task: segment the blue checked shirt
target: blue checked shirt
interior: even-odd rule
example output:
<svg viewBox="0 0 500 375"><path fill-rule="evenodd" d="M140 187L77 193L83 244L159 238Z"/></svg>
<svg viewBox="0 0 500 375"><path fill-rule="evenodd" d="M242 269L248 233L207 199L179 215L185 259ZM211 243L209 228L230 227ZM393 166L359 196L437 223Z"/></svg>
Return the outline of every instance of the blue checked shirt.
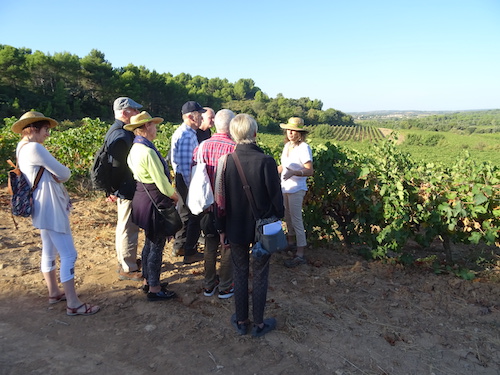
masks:
<svg viewBox="0 0 500 375"><path fill-rule="evenodd" d="M171 143L171 161L174 172L181 174L187 187L189 187L191 176L191 171L193 163L193 153L198 144L197 138L195 130L183 123L176 130L172 136Z"/></svg>

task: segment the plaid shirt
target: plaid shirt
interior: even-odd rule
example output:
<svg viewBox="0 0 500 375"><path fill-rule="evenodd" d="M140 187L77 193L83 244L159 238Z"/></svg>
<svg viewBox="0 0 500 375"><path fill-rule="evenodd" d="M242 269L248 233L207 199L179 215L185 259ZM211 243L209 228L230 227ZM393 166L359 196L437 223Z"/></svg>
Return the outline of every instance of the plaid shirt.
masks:
<svg viewBox="0 0 500 375"><path fill-rule="evenodd" d="M214 133L212 137L200 144L202 151L202 159L206 164L207 173L211 182L212 188L215 189L215 181L216 169L219 158L224 155L233 152L237 144L226 134L222 133ZM195 165L198 148L197 146L192 155Z"/></svg>
<svg viewBox="0 0 500 375"><path fill-rule="evenodd" d="M171 161L174 172L181 174L187 187L189 187L191 176L191 171L193 163L193 152L198 145L198 143L195 130L183 123L176 130L172 136L171 143Z"/></svg>

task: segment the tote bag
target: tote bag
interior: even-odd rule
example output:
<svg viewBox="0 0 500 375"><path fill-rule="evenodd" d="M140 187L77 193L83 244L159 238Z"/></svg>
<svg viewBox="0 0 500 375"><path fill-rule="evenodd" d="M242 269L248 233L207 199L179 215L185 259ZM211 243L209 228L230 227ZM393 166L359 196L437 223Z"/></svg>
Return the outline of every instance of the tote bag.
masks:
<svg viewBox="0 0 500 375"><path fill-rule="evenodd" d="M192 214L197 215L201 213L211 205L214 203L214 197L210 181L206 169L206 163L203 162L202 157L202 150L203 142L198 149L196 161L198 162L192 169L191 180L188 191L187 198L187 205Z"/></svg>

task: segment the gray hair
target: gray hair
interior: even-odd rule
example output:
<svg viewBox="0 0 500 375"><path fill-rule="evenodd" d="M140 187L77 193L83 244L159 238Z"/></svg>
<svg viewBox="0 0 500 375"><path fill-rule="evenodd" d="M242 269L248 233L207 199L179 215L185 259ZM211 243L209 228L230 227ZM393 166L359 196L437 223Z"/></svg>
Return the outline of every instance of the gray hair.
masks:
<svg viewBox="0 0 500 375"><path fill-rule="evenodd" d="M228 109L220 109L216 114L214 120L216 131L218 133L230 134L230 129L229 131L231 121L235 116L234 112Z"/></svg>
<svg viewBox="0 0 500 375"><path fill-rule="evenodd" d="M257 122L251 115L247 114L238 114L231 120L230 125L230 133L233 140L238 144L245 144L254 143L256 136L258 128Z"/></svg>

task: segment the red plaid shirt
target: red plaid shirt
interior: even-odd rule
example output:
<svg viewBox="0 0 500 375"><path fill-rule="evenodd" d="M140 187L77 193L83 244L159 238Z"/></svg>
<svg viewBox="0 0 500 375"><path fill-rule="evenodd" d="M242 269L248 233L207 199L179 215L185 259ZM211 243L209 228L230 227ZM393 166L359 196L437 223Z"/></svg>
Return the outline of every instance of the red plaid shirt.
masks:
<svg viewBox="0 0 500 375"><path fill-rule="evenodd" d="M212 188L213 190L215 187L215 181L216 169L219 158L224 155L233 152L237 144L226 134L220 133L215 133L207 140L202 142L199 146L195 148L193 155L194 164L196 164L196 158L198 150L198 147L202 147L202 158L206 165L207 173L211 182Z"/></svg>

